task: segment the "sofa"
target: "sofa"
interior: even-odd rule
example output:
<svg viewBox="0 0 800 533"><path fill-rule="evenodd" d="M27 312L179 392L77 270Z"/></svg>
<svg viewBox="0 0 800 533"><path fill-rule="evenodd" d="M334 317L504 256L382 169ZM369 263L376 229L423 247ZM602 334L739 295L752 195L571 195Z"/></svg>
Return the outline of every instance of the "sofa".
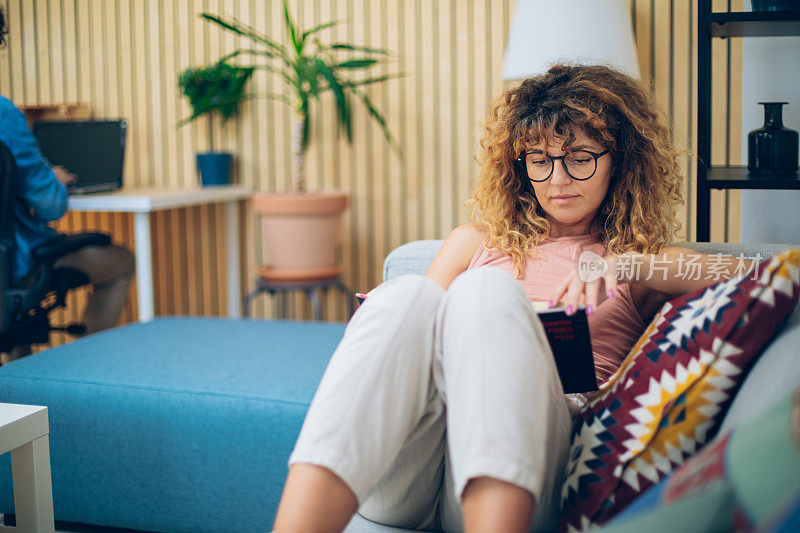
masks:
<svg viewBox="0 0 800 533"><path fill-rule="evenodd" d="M791 314L788 323L770 344L753 367L731 405L720 429L720 433L731 430L764 412L780 399L800 385L800 353L797 348L800 344L800 305ZM424 240L406 244L394 250L388 255L384 264L383 275L384 280L410 273L423 274L443 242L438 240ZM747 245L730 243L683 243L682 246L707 254L719 253L736 257L741 253L746 257L769 257L796 245L768 244ZM357 514L346 529L346 533L409 532L410 530L376 524ZM612 521L608 529L613 530L618 524Z"/></svg>
<svg viewBox="0 0 800 533"><path fill-rule="evenodd" d="M287 471L286 463L308 407L329 358L344 333L345 325L328 323L167 317L105 331L0 367L0 402L47 405L49 410L53 499L56 520L151 531L265 531L271 527ZM795 309L788 324L754 366L724 420L723 431L759 414L774 400L800 384L800 362L796 357L800 336L800 313ZM409 242L390 253L384 264L383 280L409 273L424 274L443 240ZM785 249L788 245L751 245L694 243L688 246L700 252L770 256ZM0 460L0 513L13 513L9 460ZM347 529L348 533L406 531L373 523L356 514Z"/></svg>

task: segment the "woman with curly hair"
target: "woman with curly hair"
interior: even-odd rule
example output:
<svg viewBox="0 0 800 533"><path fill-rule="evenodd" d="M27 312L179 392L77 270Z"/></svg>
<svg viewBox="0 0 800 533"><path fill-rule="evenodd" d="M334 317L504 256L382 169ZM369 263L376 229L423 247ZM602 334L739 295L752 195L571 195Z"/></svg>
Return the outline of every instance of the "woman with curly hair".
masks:
<svg viewBox="0 0 800 533"><path fill-rule="evenodd" d="M342 531L356 511L368 519L388 525L425 530L520 532L555 528L573 418L581 398L565 396L543 328L531 304L564 306L570 315L582 304L588 317L598 382L609 379L665 299L708 285L707 280L682 276L682 254L695 252L670 245L678 228L674 213L681 200L677 155L670 142L669 132L648 90L640 83L607 67L557 65L505 92L493 103L479 150L480 177L470 201L474 222L453 229L424 276L402 275L378 286L354 315L323 376L289 462L290 469L275 524L276 532ZM594 252L607 269L595 279L586 279L575 266L584 252ZM701 255L701 266L712 259Z"/></svg>

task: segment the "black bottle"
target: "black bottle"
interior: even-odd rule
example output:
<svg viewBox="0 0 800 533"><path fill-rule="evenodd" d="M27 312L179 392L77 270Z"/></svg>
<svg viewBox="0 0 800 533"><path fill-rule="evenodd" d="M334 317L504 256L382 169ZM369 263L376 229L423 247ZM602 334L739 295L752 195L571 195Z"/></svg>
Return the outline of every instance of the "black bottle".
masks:
<svg viewBox="0 0 800 533"><path fill-rule="evenodd" d="M752 8L753 12L767 12L788 11L797 9L796 0L752 0Z"/></svg>
<svg viewBox="0 0 800 533"><path fill-rule="evenodd" d="M782 106L788 102L759 102L765 109L765 122L763 127L750 132L748 136L748 170L753 174L758 176L768 174L775 177L786 176L792 176L798 172L798 132L784 127L782 123Z"/></svg>

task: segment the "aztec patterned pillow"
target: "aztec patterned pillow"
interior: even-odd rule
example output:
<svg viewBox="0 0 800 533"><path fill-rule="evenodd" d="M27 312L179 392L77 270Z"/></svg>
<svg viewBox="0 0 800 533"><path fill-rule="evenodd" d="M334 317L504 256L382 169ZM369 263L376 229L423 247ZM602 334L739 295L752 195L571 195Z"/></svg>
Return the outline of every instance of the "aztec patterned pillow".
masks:
<svg viewBox="0 0 800 533"><path fill-rule="evenodd" d="M778 531L798 531L786 524L788 518L797 508L800 501L800 388L797 389L734 430L718 436L693 457L657 485L649 490L602 528L604 533L642 532L663 529L666 523L672 531Z"/></svg>
<svg viewBox="0 0 800 533"><path fill-rule="evenodd" d="M800 249L791 249L759 264L756 275L723 281L667 302L649 325L619 369L586 404L577 418L562 493L561 530L582 531L606 522L646 489L657 483L698 451L716 431L733 396L755 358L781 325L785 323L800 298Z"/></svg>

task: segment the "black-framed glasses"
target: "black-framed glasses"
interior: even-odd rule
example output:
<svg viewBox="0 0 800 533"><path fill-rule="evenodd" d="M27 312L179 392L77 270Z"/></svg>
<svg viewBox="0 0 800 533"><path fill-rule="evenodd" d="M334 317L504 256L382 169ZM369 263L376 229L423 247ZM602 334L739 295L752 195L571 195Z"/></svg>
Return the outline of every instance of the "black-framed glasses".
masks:
<svg viewBox="0 0 800 533"><path fill-rule="evenodd" d="M565 170L570 177L576 180L588 180L595 174L597 167L597 159L610 152L609 148L599 153L581 149L571 151L561 156L551 156L540 151L533 151L522 153L516 160L525 176L532 182L543 182L551 177L554 166L554 160L560 159Z"/></svg>

